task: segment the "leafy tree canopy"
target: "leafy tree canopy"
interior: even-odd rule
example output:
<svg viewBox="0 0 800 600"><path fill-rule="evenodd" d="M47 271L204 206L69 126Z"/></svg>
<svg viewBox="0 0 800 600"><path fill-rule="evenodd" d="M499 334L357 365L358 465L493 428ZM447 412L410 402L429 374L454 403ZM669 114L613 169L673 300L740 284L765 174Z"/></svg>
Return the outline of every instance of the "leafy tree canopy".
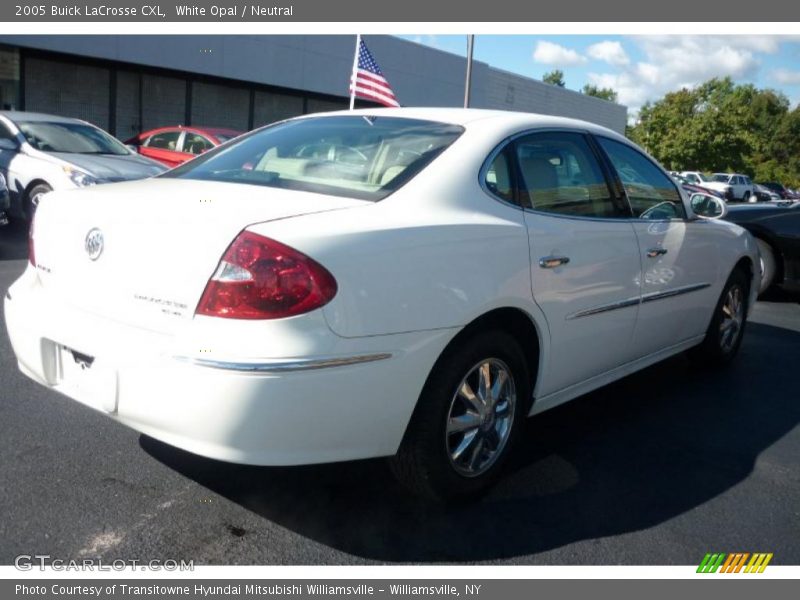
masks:
<svg viewBox="0 0 800 600"><path fill-rule="evenodd" d="M670 170L732 171L745 173L757 180L777 180L796 188L800 181L800 109L791 110L788 98L782 93L769 89L759 89L751 84L735 84L729 77L712 79L691 90L685 88L667 94L658 101L645 104L640 111L637 122L627 130L628 136L642 146Z"/></svg>
<svg viewBox="0 0 800 600"><path fill-rule="evenodd" d="M618 97L617 92L611 88L599 88L597 85L587 84L581 89L583 94L603 99L612 102L616 102Z"/></svg>
<svg viewBox="0 0 800 600"><path fill-rule="evenodd" d="M556 69L555 70L548 72L544 74L542 80L543 82L551 85L555 85L559 87L565 87L564 74L562 70Z"/></svg>

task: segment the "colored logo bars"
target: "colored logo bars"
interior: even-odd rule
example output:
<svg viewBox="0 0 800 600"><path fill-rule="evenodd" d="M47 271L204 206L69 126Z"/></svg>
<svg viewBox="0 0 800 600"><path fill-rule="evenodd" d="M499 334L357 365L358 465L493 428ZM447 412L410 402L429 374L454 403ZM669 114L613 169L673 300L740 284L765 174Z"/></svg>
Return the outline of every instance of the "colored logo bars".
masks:
<svg viewBox="0 0 800 600"><path fill-rule="evenodd" d="M704 557L697 569L697 573L736 573L763 573L773 556L773 553L733 553L729 554L721 553L707 553Z"/></svg>

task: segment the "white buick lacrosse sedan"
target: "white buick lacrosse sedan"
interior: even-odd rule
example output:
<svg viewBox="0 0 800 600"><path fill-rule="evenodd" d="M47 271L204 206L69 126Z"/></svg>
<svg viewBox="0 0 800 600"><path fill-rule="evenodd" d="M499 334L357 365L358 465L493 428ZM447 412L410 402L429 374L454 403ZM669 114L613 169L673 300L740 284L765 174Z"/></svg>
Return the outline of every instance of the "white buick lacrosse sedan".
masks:
<svg viewBox="0 0 800 600"><path fill-rule="evenodd" d="M455 109L378 109L300 117L249 133L155 179L47 194L37 211L30 238L30 265L5 295L6 322L20 368L29 377L154 438L209 458L259 465L289 465L389 456L396 476L417 492L442 500L476 494L496 479L528 415L536 414L677 353L693 348L706 364L725 364L736 354L757 289L759 257L751 235L731 223L696 217L689 201L658 164L621 135L589 123L530 114Z"/></svg>

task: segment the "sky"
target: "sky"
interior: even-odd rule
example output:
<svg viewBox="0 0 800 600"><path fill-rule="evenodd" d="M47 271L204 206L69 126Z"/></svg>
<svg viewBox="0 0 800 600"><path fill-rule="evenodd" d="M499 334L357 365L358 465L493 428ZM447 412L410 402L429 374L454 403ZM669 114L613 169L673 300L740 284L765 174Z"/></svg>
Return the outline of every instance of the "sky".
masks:
<svg viewBox="0 0 800 600"><path fill-rule="evenodd" d="M633 119L644 102L658 100L667 92L697 85L713 77L731 76L736 83L752 83L761 88L772 88L783 92L795 107L800 103L800 36L740 35L567 35L541 36L512 35L476 35L474 47L474 59L495 67L540 80L543 74L554 69L562 69L567 89L579 90L587 83L616 89L619 103L627 106ZM466 35L406 35L405 39L464 56L466 52Z"/></svg>

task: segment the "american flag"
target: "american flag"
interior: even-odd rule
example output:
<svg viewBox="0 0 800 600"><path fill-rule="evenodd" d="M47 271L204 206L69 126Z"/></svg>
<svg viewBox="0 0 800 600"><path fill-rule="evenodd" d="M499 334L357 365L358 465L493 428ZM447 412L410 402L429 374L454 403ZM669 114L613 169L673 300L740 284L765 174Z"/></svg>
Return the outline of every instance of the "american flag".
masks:
<svg viewBox="0 0 800 600"><path fill-rule="evenodd" d="M396 107L400 106L387 80L363 40L359 40L357 60L351 80L350 93L358 97L374 101L387 106Z"/></svg>

